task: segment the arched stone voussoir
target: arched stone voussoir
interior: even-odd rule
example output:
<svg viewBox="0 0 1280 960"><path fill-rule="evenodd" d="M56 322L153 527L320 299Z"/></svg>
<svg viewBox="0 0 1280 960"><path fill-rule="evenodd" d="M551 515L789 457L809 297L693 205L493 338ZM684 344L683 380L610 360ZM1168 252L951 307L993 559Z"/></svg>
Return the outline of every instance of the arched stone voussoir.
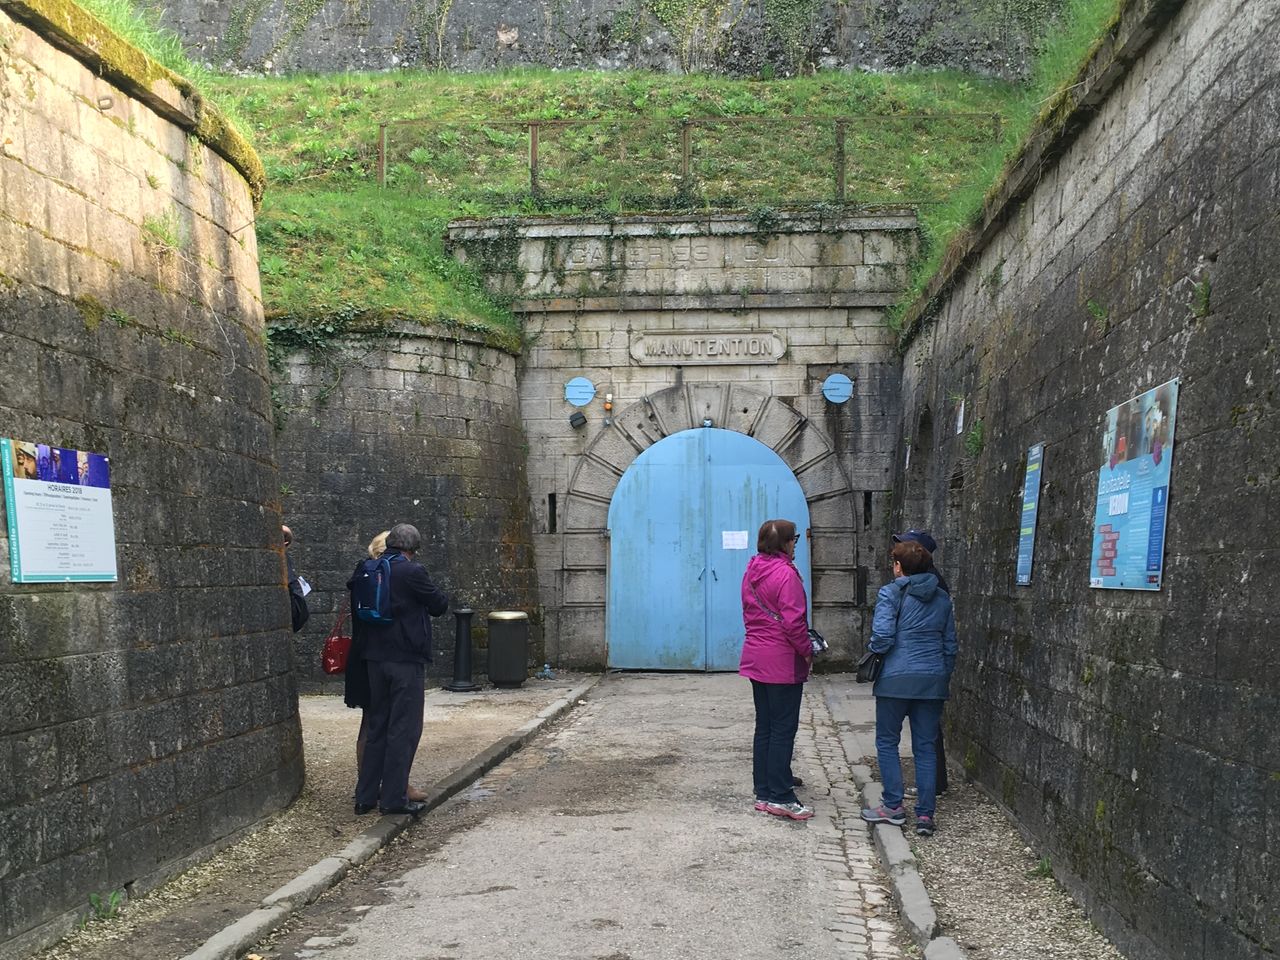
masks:
<svg viewBox="0 0 1280 960"><path fill-rule="evenodd" d="M576 494L570 491L566 498L564 522L564 529L568 532L604 531L607 527L609 503L608 499L601 499L590 495Z"/></svg>
<svg viewBox="0 0 1280 960"><path fill-rule="evenodd" d="M757 425L771 397L766 393L737 385L733 385L728 388L728 401L724 424L719 424L725 428L755 437Z"/></svg>
<svg viewBox="0 0 1280 960"><path fill-rule="evenodd" d="M752 436L774 449L794 472L808 501L824 501L835 497L846 502L852 492L848 477L827 435L815 424L784 401L736 384L698 384L674 385L629 405L615 417L613 426L600 432L579 460L570 482L566 507L566 530L596 530L607 525L608 503L624 472L642 451L663 438L701 425L708 420L715 426ZM837 510L850 516L835 525L842 529L852 524L852 508L845 502Z"/></svg>

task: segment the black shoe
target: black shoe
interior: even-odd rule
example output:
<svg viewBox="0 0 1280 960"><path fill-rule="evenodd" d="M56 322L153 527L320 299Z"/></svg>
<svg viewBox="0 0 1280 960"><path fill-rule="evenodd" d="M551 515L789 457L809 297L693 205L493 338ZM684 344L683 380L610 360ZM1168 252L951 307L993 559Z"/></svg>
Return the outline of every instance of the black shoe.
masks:
<svg viewBox="0 0 1280 960"><path fill-rule="evenodd" d="M362 816L371 812L376 808L376 804L362 804L357 802L354 806L354 813L358 816Z"/></svg>
<svg viewBox="0 0 1280 960"><path fill-rule="evenodd" d="M388 809L380 809L380 814L384 816L393 815L401 815L405 814L410 815L416 818L427 808L427 804L422 801L408 801L404 806Z"/></svg>

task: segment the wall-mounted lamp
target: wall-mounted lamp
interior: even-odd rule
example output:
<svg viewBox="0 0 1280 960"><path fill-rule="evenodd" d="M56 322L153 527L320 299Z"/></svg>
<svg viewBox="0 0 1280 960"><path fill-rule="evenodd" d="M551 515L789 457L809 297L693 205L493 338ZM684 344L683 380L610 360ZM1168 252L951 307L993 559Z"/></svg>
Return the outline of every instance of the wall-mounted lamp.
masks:
<svg viewBox="0 0 1280 960"><path fill-rule="evenodd" d="M97 102L97 106L100 111L105 112L111 110L114 105L114 101L113 97L106 95L98 97Z"/></svg>
<svg viewBox="0 0 1280 960"><path fill-rule="evenodd" d="M579 429L586 425L587 419L581 411L576 411L569 416L569 423L572 428Z"/></svg>
<svg viewBox="0 0 1280 960"><path fill-rule="evenodd" d="M707 428L713 427L713 421L710 417L702 419L702 427Z"/></svg>

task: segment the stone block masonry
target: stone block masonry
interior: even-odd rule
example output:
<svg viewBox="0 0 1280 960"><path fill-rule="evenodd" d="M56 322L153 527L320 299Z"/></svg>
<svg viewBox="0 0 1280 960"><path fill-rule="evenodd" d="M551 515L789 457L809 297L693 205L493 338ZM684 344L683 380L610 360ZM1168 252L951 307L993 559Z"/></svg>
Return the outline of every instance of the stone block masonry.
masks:
<svg viewBox="0 0 1280 960"><path fill-rule="evenodd" d="M486 615L493 610L516 609L532 614L531 666L544 663L525 466L527 447L519 417L515 356L471 334L431 327L408 327L371 339L349 338L321 363L301 352L288 358L278 376L281 425L278 440L285 513L295 536L295 562L314 587L311 622L294 639L297 672L307 690L343 679L322 674L319 662L322 642L347 601L345 585L370 539L396 522L413 522L425 539L419 558L456 607L472 607L477 676L485 671ZM447 679L453 676L455 623L451 614L433 621L436 655L427 675Z"/></svg>
<svg viewBox="0 0 1280 960"><path fill-rule="evenodd" d="M279 528L279 499L252 219L260 165L201 128L194 105L154 64L131 77L103 52L119 41L97 25L92 50L68 33L82 12L53 24L42 19L39 4L7 3L0 9L0 348L9 374L0 383L0 436L104 453L109 456L119 579L115 584L15 584L10 580L9 542L0 539L0 958L20 957L60 935L90 912L90 896L140 892L186 861L287 804L300 788L303 769Z"/></svg>
<svg viewBox="0 0 1280 960"><path fill-rule="evenodd" d="M891 482L900 370L883 311L896 299L916 244L916 219L909 211L886 209L828 219L788 215L765 227L742 215L639 217L601 223L541 220L455 222L448 235L456 256L480 268L494 289L516 296L527 344L519 373L520 411L529 446L528 479L541 603L546 612L547 655L555 665L602 668L609 660L605 641L608 571L607 512L617 482L640 451L663 437L705 421L753 436L772 447L792 469L810 506L814 623L832 645L830 664L848 663L867 638L866 593L883 582L889 531L884 505ZM564 384L579 375L597 386L582 429L571 428ZM846 373L854 382L854 396L845 404L828 403L820 389L831 373ZM606 393L612 395L613 411L602 410Z"/></svg>
<svg viewBox="0 0 1280 960"><path fill-rule="evenodd" d="M798 68L796 53L781 36L798 36L803 58L824 68L895 69L921 64L1017 78L1025 73L1038 31L1059 5L1053 2L1013 7L998 0L962 0L941 6L914 2L892 7L862 8L836 2L815 3L801 9L768 9L744 2L731 3L704 25L698 16L668 32L649 6L618 1L565 0L550 8L535 3L488 0L437 6L378 0L354 6L346 0L320 0L301 6L271 4L261 0L165 0L158 7L195 56L218 67L258 70L383 70L407 66L465 71L510 69L525 66L586 69L713 70L739 76L790 75Z"/></svg>
<svg viewBox="0 0 1280 960"><path fill-rule="evenodd" d="M1280 830L1280 742L1265 720L1280 712L1280 679L1274 645L1278 520L1276 308L1280 242L1280 6L1272 2L1194 0L1182 3L1130 2L1060 112L1004 186L1002 198L942 294L908 332L901 436L911 437L910 466L895 480L912 514L943 534L939 564L953 582L962 636L948 751L1012 811L1129 960L1258 960L1280 953ZM1108 408L1175 377L1181 377L1161 591L1150 594L1089 588L1102 416ZM1033 443L1046 443L1032 584L1014 586L1024 457ZM966 448L966 435L980 419L984 438Z"/></svg>

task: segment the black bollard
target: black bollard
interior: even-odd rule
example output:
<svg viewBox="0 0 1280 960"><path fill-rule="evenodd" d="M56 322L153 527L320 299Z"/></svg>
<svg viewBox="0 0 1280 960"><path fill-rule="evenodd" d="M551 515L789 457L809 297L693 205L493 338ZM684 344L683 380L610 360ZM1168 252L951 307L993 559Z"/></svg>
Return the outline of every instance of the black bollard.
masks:
<svg viewBox="0 0 1280 960"><path fill-rule="evenodd" d="M453 681L444 685L444 689L454 692L472 692L480 689L479 685L473 683L471 678L472 668L471 619L473 615L473 610L466 608L455 610L456 626L454 668Z"/></svg>

